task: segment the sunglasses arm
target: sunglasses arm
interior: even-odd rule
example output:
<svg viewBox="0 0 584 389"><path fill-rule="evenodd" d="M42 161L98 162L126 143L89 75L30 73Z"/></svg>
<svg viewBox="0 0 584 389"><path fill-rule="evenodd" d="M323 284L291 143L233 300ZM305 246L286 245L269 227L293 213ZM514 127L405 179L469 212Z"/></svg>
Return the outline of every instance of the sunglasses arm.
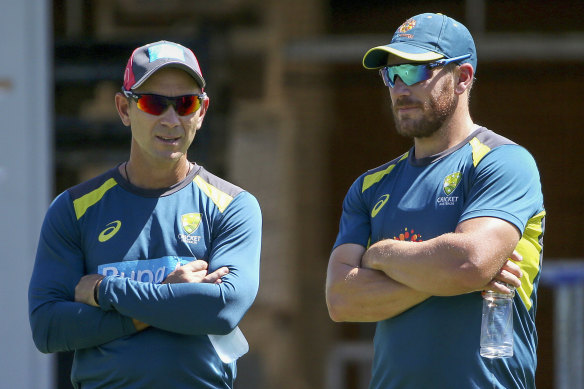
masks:
<svg viewBox="0 0 584 389"><path fill-rule="evenodd" d="M204 114L207 112L210 102L210 100L208 96L204 91L201 99L202 101L201 108L202 106L202 112L200 113Z"/></svg>

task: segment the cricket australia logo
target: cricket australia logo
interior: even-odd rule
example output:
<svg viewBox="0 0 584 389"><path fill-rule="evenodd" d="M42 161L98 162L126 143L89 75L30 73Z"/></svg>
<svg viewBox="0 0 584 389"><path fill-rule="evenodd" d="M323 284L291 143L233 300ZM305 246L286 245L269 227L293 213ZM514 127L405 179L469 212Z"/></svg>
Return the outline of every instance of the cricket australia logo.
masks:
<svg viewBox="0 0 584 389"><path fill-rule="evenodd" d="M183 230L188 233L186 234L191 234L197 230L199 226L201 219L201 214L199 213L190 213L188 214L182 215L181 219Z"/></svg>
<svg viewBox="0 0 584 389"><path fill-rule="evenodd" d="M415 19L411 18L410 18L401 25L398 29L399 32L401 33L405 33L415 27L416 23Z"/></svg>
<svg viewBox="0 0 584 389"><path fill-rule="evenodd" d="M444 179L443 186L444 193L448 196L449 195L456 189L460 182L462 176L461 172L457 172L449 175Z"/></svg>
<svg viewBox="0 0 584 389"><path fill-rule="evenodd" d="M462 172L455 172L445 177L442 187L443 191L446 196L442 196L437 198L438 205L455 205L458 200L458 196L450 196L455 190L458 186L461 180L462 176Z"/></svg>
<svg viewBox="0 0 584 389"><path fill-rule="evenodd" d="M197 244L201 238L201 236L193 236L192 234L199 228L202 218L200 213L189 213L181 216L181 222L182 228L186 234L178 234L178 239L183 242L188 243Z"/></svg>

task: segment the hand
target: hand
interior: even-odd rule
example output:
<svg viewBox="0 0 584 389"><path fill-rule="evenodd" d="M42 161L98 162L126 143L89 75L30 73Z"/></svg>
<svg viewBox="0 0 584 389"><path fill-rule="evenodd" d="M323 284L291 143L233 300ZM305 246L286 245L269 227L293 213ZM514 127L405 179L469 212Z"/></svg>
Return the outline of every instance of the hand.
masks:
<svg viewBox="0 0 584 389"><path fill-rule="evenodd" d="M517 251L513 251L511 256L504 265L492 281L486 286L485 290L489 290L500 293L507 294L511 293L510 289L506 287L503 283L509 284L518 289L521 285L522 272L519 266L515 263L523 260L522 256Z"/></svg>
<svg viewBox="0 0 584 389"><path fill-rule="evenodd" d="M227 267L222 267L209 274L208 271L208 262L201 260L195 260L178 268L168 275L162 283L164 284L171 283L211 283L218 284L222 282L221 278L230 272Z"/></svg>
<svg viewBox="0 0 584 389"><path fill-rule="evenodd" d="M99 306L97 302L94 297L95 289L104 277L103 275L97 274L90 274L82 277L78 283L75 288L75 301L78 302L97 307Z"/></svg>

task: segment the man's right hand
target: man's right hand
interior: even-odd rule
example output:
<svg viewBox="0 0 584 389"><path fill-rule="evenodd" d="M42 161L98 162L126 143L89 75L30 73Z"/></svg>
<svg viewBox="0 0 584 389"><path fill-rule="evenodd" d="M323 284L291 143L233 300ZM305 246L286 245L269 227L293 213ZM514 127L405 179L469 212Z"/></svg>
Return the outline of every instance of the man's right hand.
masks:
<svg viewBox="0 0 584 389"><path fill-rule="evenodd" d="M208 271L208 262L201 260L195 260L185 265L181 266L168 275L162 283L164 284L171 283L213 283L218 284L222 282L222 277L229 273L229 269L226 267L222 267L209 274Z"/></svg>
<svg viewBox="0 0 584 389"><path fill-rule="evenodd" d="M185 265L181 266L168 275L161 284L178 283L213 283L218 284L222 282L221 278L230 272L227 267L222 267L213 272L208 275L208 265L206 261L200 260L195 260ZM136 319L132 319L135 327L139 332L149 327L149 324L140 321Z"/></svg>

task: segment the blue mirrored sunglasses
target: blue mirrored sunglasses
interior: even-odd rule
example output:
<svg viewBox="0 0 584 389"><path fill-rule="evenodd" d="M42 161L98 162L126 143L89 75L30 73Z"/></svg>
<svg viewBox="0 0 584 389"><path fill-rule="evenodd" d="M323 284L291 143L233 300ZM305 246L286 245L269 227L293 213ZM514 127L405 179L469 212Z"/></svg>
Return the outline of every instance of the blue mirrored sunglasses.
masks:
<svg viewBox="0 0 584 389"><path fill-rule="evenodd" d="M406 85L410 86L416 83L429 79L432 75L432 69L440 66L444 66L450 63L460 61L468 58L472 55L470 54L457 57L444 59L429 63L415 64L404 64L384 67L378 70L385 85L392 88L395 86L395 79L398 75Z"/></svg>

